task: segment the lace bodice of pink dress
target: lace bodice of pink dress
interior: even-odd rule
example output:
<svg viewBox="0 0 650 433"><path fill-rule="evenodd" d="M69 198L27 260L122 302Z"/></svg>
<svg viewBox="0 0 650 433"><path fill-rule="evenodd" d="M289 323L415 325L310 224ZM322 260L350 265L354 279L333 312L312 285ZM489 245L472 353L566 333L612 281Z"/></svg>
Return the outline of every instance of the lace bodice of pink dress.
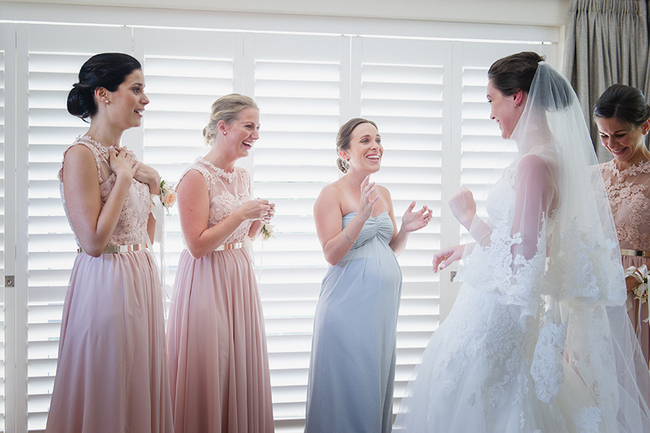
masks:
<svg viewBox="0 0 650 433"><path fill-rule="evenodd" d="M151 209L150 210L149 186L140 182L134 181L121 211L115 230L107 245L124 245L147 242L147 223ZM84 145L93 152L98 173L102 206L105 204L116 182L116 174L110 170L108 149L87 136L81 136L76 139L73 145L80 144ZM59 172L61 195L68 218L62 177L63 171L63 166Z"/></svg>
<svg viewBox="0 0 650 433"><path fill-rule="evenodd" d="M208 188L208 192L210 199L210 210L208 222L208 229L227 218L232 212L243 204L251 199L250 190L250 177L248 173L245 169L238 167L232 172L227 172L200 157L196 162L189 170L197 170L205 177ZM252 220L248 220L237 228L227 239L223 244L228 244L242 242L248 234Z"/></svg>
<svg viewBox="0 0 650 433"><path fill-rule="evenodd" d="M600 170L603 177L615 222L620 248L644 251L650 251L650 161L643 162L623 170L618 170L614 160L600 165ZM629 315L639 338L647 362L650 357L650 330L647 323L643 323L639 318L644 319L648 317L648 304L640 304L631 293L628 298ZM626 269L631 266L639 267L648 262L648 258L622 255L622 265Z"/></svg>

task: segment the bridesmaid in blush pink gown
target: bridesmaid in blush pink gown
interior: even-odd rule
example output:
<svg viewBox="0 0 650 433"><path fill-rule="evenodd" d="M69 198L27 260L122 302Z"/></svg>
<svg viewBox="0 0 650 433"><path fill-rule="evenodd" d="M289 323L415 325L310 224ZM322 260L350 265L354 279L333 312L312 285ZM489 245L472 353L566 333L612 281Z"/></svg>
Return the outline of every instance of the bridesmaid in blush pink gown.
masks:
<svg viewBox="0 0 650 433"><path fill-rule="evenodd" d="M83 65L77 82L68 97L68 112L83 119L90 118L90 129L67 149L59 176L64 207L79 246L64 303L57 369L46 431L52 433L172 433L171 402L166 360L162 298L155 262L147 247L153 236L155 221L151 214L152 195L160 194L160 177L155 170L137 161L135 155L119 144L123 131L140 125L143 112L149 100L144 93L144 78L139 61L120 52L94 55Z"/></svg>
<svg viewBox="0 0 650 433"><path fill-rule="evenodd" d="M615 84L606 90L595 104L594 115L603 146L611 153L614 159L599 166L601 171L614 217L621 250L623 266L626 270L626 281L628 288L628 313L640 341L646 363L650 357L650 329L647 322L648 314L647 291L645 296L638 296L640 273L635 279L633 270L643 266L650 267L650 153L645 143L645 137L650 129L650 109L642 92L636 88L619 84Z"/></svg>
<svg viewBox="0 0 650 433"><path fill-rule="evenodd" d="M175 283L169 325L169 361L175 433L261 433L274 432L270 382L263 314L251 258L243 246L247 238L257 236L274 214L274 205L263 199L251 199L251 180L247 171L234 165L238 159L247 156L258 137L259 111L254 101L246 96L231 94L218 99L212 106L210 121L203 132L207 144L212 146L207 155L198 159L183 175L177 187L178 204L186 249L181 253Z"/></svg>

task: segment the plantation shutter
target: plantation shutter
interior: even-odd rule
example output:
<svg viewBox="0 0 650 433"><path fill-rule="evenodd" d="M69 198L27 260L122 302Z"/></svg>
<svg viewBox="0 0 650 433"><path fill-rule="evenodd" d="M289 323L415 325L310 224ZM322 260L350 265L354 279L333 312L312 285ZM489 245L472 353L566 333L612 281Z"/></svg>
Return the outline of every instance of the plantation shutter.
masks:
<svg viewBox="0 0 650 433"><path fill-rule="evenodd" d="M256 260L260 270L260 290L265 316L276 431L298 431L303 426L314 313L322 279L327 268L315 230L312 207L323 186L337 179L335 140L340 118L341 76L346 68L340 61L346 38L335 36L256 34L249 42L254 58L254 95L261 112L260 140L255 144L254 163L255 195L276 202L275 237L265 242L257 241L255 247Z"/></svg>

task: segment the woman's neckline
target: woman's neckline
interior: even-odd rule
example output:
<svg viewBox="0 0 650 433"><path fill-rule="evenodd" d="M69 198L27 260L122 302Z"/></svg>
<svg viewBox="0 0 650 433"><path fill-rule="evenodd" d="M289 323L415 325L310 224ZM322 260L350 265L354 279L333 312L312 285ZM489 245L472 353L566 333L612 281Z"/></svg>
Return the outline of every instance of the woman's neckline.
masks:
<svg viewBox="0 0 650 433"><path fill-rule="evenodd" d="M233 171L227 171L221 168L216 166L212 163L204 158L199 159L208 167L212 169L217 175L226 179L230 184L235 178L236 172L236 168L233 168Z"/></svg>

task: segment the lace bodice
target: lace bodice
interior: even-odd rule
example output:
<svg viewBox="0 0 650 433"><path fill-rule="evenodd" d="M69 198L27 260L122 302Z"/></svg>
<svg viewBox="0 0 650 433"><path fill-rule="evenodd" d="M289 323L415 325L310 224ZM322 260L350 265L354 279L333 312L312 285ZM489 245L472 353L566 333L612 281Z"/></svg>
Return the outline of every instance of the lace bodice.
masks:
<svg viewBox="0 0 650 433"><path fill-rule="evenodd" d="M616 167L615 160L600 165L600 170L604 180L614 219L621 248L640 250L650 250L650 160L620 171Z"/></svg>
<svg viewBox="0 0 650 433"><path fill-rule="evenodd" d="M251 199L250 182L250 175L246 170L237 166L233 172L228 172L199 157L195 163L184 172L182 178L189 170L195 170L201 173L205 178L208 189L210 203L210 207L208 223L209 228L217 224L233 213L233 211ZM238 227L223 244L242 242L249 231L253 220L247 220Z"/></svg>
<svg viewBox="0 0 650 433"><path fill-rule="evenodd" d="M114 232L108 242L107 246L146 243L148 239L147 226L151 205L149 186L134 180L130 188L122 209ZM79 144L85 146L93 152L97 169L102 206L105 204L115 184L117 178L114 172L110 169L108 149L86 135L77 138L71 147ZM66 215L68 214L64 192L63 177L63 164L59 172L60 186L60 191Z"/></svg>

